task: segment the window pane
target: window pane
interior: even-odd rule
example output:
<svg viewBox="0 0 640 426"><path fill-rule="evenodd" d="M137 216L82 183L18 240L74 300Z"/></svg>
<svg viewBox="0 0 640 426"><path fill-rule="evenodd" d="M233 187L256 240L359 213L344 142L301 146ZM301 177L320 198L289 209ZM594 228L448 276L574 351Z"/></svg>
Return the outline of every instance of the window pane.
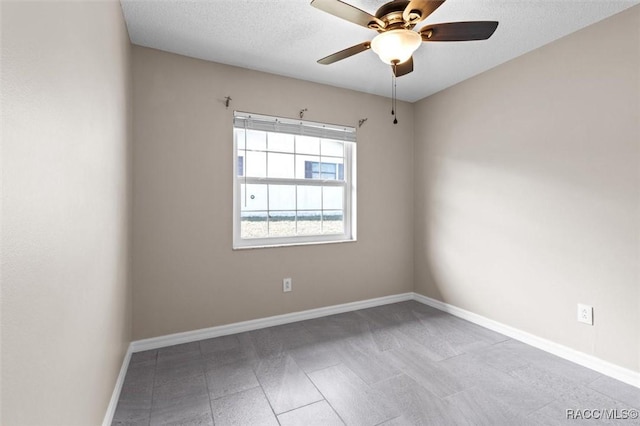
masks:
<svg viewBox="0 0 640 426"><path fill-rule="evenodd" d="M246 151L245 175L249 177L266 177L266 152L258 152Z"/></svg>
<svg viewBox="0 0 640 426"><path fill-rule="evenodd" d="M335 180L337 176L337 165L334 163L323 163L325 162L321 163L321 173L320 178L324 179L328 179Z"/></svg>
<svg viewBox="0 0 640 426"><path fill-rule="evenodd" d="M304 154L319 155L320 153L320 139L318 138L303 136L295 136L296 144L296 152Z"/></svg>
<svg viewBox="0 0 640 426"><path fill-rule="evenodd" d="M320 186L297 186L297 210L320 210L322 207L322 202L321 198L322 194Z"/></svg>
<svg viewBox="0 0 640 426"><path fill-rule="evenodd" d="M274 153L268 152L268 177L277 178L294 178L294 154L286 154Z"/></svg>
<svg viewBox="0 0 640 426"><path fill-rule="evenodd" d="M300 155L296 155L296 179L312 179L315 171L316 175L319 171L320 157L316 156Z"/></svg>
<svg viewBox="0 0 640 426"><path fill-rule="evenodd" d="M323 210L342 210L343 208L344 187L323 187L323 207L322 205Z"/></svg>
<svg viewBox="0 0 640 426"><path fill-rule="evenodd" d="M276 151L281 152L294 153L294 137L293 135L277 133L267 133L268 149L270 151Z"/></svg>
<svg viewBox="0 0 640 426"><path fill-rule="evenodd" d="M266 132L253 130L246 130L247 145L247 149L252 150L257 150L266 151Z"/></svg>
<svg viewBox="0 0 640 426"><path fill-rule="evenodd" d="M236 141L238 150L243 150L245 146L245 142L244 129L242 129L234 128L234 137Z"/></svg>
<svg viewBox="0 0 640 426"><path fill-rule="evenodd" d="M322 233L322 222L321 220L322 216L320 211L310 211L302 212L298 211L297 231L298 235L317 235Z"/></svg>
<svg viewBox="0 0 640 426"><path fill-rule="evenodd" d="M344 157L344 143L339 141L323 139L321 141L321 154L324 158L324 156L329 156Z"/></svg>
<svg viewBox="0 0 640 426"><path fill-rule="evenodd" d="M261 184L251 184L247 185L241 184L241 196L240 203L242 212L249 211L260 211L258 210L267 211L267 185ZM245 192L245 186L247 187Z"/></svg>
<svg viewBox="0 0 640 426"><path fill-rule="evenodd" d="M241 238L247 239L254 238L264 238L268 237L268 231L267 212L243 212L241 215Z"/></svg>
<svg viewBox="0 0 640 426"><path fill-rule="evenodd" d="M296 236L296 211L287 211L285 212L269 212L269 237L279 237Z"/></svg>
<svg viewBox="0 0 640 426"><path fill-rule="evenodd" d="M296 210L296 187L293 185L269 185L269 211L278 210Z"/></svg>
<svg viewBox="0 0 640 426"><path fill-rule="evenodd" d="M323 219L322 234L344 234L344 228L343 211L323 211Z"/></svg>

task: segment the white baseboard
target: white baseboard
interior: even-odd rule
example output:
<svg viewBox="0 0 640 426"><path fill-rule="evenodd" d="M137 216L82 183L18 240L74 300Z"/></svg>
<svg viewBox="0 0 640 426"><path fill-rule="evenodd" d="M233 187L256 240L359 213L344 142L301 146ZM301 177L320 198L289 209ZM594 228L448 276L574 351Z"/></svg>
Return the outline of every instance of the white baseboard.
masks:
<svg viewBox="0 0 640 426"><path fill-rule="evenodd" d="M413 299L417 301L445 312L507 336L575 363L591 369L630 385L640 388L640 373L611 363L546 339L537 336L463 309L413 292Z"/></svg>
<svg viewBox="0 0 640 426"><path fill-rule="evenodd" d="M415 296L413 292L394 295L313 309L241 322L184 332L134 341L130 344L132 352L137 352L154 349L211 338L254 330L316 318L373 307L410 300Z"/></svg>
<svg viewBox="0 0 640 426"><path fill-rule="evenodd" d="M131 345L129 345L125 354L121 368L116 381L114 388L105 416L103 420L102 426L111 426L124 381L131 357L132 353Z"/></svg>

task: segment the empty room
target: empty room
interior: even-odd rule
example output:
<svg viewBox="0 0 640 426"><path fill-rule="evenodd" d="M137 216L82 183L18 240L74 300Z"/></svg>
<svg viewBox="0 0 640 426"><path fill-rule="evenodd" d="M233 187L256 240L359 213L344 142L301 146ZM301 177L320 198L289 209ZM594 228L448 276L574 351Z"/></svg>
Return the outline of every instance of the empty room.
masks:
<svg viewBox="0 0 640 426"><path fill-rule="evenodd" d="M4 426L265 425L640 425L640 0L155 0L0 1L1 103L0 424Z"/></svg>

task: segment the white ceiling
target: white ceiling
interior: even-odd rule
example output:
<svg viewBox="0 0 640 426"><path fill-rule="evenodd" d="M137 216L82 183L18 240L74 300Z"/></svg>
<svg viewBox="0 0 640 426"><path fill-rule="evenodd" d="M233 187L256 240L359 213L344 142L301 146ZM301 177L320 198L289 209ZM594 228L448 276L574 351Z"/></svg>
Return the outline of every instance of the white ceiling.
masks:
<svg viewBox="0 0 640 426"><path fill-rule="evenodd" d="M320 65L315 61L332 53L373 38L376 32L343 20L310 6L310 0L208 0L187 1L181 0L120 0L132 43L192 57L390 97L391 70L370 50L331 65ZM427 24L457 21L486 20L500 21L497 30L489 40L451 43L423 43L414 56L414 72L398 79L397 98L407 101L416 101L639 3L640 0L448 0L415 29ZM346 0L351 4L372 14L383 4L385 0Z"/></svg>

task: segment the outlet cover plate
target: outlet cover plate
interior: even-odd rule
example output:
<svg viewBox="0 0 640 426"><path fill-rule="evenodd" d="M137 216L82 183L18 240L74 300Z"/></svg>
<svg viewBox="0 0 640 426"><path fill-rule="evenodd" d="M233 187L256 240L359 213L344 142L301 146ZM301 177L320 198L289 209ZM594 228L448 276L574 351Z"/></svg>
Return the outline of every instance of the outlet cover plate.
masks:
<svg viewBox="0 0 640 426"><path fill-rule="evenodd" d="M589 305L582 304L578 304L577 317L578 321L586 324L593 325L593 307Z"/></svg>
<svg viewBox="0 0 640 426"><path fill-rule="evenodd" d="M284 278L283 281L283 292L288 292L292 291L292 279L290 278Z"/></svg>

